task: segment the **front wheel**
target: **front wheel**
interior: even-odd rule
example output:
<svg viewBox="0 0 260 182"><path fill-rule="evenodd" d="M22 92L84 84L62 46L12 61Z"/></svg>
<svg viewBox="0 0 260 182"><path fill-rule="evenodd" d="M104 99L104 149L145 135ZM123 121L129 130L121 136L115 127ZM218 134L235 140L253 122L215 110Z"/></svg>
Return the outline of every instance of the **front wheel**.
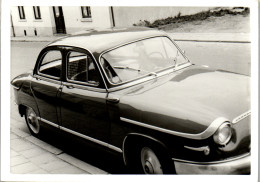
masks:
<svg viewBox="0 0 260 182"><path fill-rule="evenodd" d="M36 114L32 108L27 108L26 111L25 119L28 127L31 134L35 136L39 136L40 132L40 124Z"/></svg>
<svg viewBox="0 0 260 182"><path fill-rule="evenodd" d="M153 150L147 147L143 147L141 150L141 162L143 170L145 174L163 174L163 171L162 166L160 161L156 155L153 151Z"/></svg>
<svg viewBox="0 0 260 182"><path fill-rule="evenodd" d="M148 145L141 147L140 153L141 165L142 170L143 168L143 173L146 174L176 174L175 168L173 163L170 158L169 156L168 158L167 152L161 147L157 145L149 145L148 143Z"/></svg>

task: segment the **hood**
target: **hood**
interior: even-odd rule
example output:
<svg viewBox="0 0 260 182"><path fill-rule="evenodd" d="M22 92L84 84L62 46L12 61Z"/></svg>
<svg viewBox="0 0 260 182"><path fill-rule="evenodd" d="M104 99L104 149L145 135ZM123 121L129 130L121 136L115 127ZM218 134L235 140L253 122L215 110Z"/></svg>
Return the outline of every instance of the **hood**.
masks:
<svg viewBox="0 0 260 182"><path fill-rule="evenodd" d="M187 68L163 77L151 82L128 89L120 99L121 107L121 116L126 118L131 119L159 127L179 132L194 134L200 133L206 130L213 121L220 117L225 118L231 122L234 118L243 113L250 110L250 78L246 76L228 72L212 70L204 67L196 66L191 66Z"/></svg>

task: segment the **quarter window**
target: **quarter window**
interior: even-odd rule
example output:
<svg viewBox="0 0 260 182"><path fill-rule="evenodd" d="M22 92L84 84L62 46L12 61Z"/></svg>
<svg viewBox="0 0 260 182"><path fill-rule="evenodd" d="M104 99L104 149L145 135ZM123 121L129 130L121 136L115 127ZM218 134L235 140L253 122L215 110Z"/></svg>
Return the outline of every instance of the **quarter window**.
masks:
<svg viewBox="0 0 260 182"><path fill-rule="evenodd" d="M22 6L18 6L19 15L20 19L25 19L24 7Z"/></svg>
<svg viewBox="0 0 260 182"><path fill-rule="evenodd" d="M44 75L52 77L57 78L59 79L61 74L61 69L62 57L61 52L57 50L53 50L46 53L43 58L39 68L39 73L44 74Z"/></svg>
<svg viewBox="0 0 260 182"><path fill-rule="evenodd" d="M41 19L41 15L40 8L39 6L33 6L34 14L35 19Z"/></svg>
<svg viewBox="0 0 260 182"><path fill-rule="evenodd" d="M68 57L67 74L67 79L73 81L82 82L94 85L98 85L99 83L99 72L97 71L92 58L88 55L84 53L76 52L70 52Z"/></svg>
<svg viewBox="0 0 260 182"><path fill-rule="evenodd" d="M91 11L89 6L81 6L82 18L91 18Z"/></svg>

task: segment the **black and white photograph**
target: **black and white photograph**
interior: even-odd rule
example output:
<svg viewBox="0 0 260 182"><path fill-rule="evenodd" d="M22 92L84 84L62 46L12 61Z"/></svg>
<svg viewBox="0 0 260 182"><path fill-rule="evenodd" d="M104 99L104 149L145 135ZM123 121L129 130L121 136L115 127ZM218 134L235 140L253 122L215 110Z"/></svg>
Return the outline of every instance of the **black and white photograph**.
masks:
<svg viewBox="0 0 260 182"><path fill-rule="evenodd" d="M258 167L258 118L257 113L258 75L258 37L256 33L258 20L257 11L258 2L252 1L238 3L214 4L183 4L170 2L152 5L148 3L105 3L95 4L90 1L43 3L23 2L3 3L2 7L1 42L1 81L2 85L1 116L1 172L4 176L3 181L13 180L54 181L85 181L89 179L96 181L99 177L112 176L113 180L129 177L135 180L139 178L155 180L151 175L173 181L199 179L203 181L224 179L257 180ZM3 117L8 121L3 125ZM8 22L8 26L3 26L4 22Z"/></svg>

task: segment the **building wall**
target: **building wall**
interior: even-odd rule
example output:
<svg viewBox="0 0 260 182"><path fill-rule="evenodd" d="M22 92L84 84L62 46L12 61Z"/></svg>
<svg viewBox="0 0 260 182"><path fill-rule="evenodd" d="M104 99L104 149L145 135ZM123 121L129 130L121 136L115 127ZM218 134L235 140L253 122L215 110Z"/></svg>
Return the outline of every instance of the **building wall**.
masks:
<svg viewBox="0 0 260 182"><path fill-rule="evenodd" d="M156 20L169 17L173 17L181 13L181 15L188 15L197 13L202 11L206 11L210 9L210 7L158 7L126 7L114 6L113 9L115 21L115 26L122 27L126 27L133 26L133 24L137 24L140 20L146 20L151 22L151 23Z"/></svg>
<svg viewBox="0 0 260 182"><path fill-rule="evenodd" d="M95 28L97 27L102 28L106 28L111 27L110 12L109 7L96 6L90 7L91 9L91 18L82 18L81 10L81 6L69 7L64 6L63 9L66 31L68 34L83 30L85 30L89 28Z"/></svg>
<svg viewBox="0 0 260 182"><path fill-rule="evenodd" d="M27 36L35 36L35 30L37 31L37 35L45 36L52 35L53 35L54 22L51 21L51 11L52 11L51 7L43 6L40 7L41 15L42 19L38 20L37 21L34 17L33 7L31 6L24 6L25 18L27 19L23 20L20 20L18 8L17 6L11 8L12 19L14 28L14 31L16 36L25 36L24 31L26 31Z"/></svg>
<svg viewBox="0 0 260 182"><path fill-rule="evenodd" d="M151 22L155 21L155 20L169 17L173 17L181 13L181 15L187 15L192 14L210 9L209 7L145 7L119 7L114 6L113 9L115 25L117 27L121 27L132 26L137 23L141 20L147 20ZM14 32L16 36L25 36L25 30L28 37L29 36L36 36L35 33L36 32L38 36L50 36L56 33L56 26L53 12L53 8L48 6L40 6L41 16L41 20L36 20L34 17L33 6L24 6L24 8L26 19L20 21L18 7L11 7L11 15L13 23L14 28ZM91 6L91 13L92 17L83 19L80 6L62 6L64 18L66 32L68 34L83 30L90 28L106 28L112 26L111 11L110 7L106 6Z"/></svg>
<svg viewBox="0 0 260 182"><path fill-rule="evenodd" d="M13 23L15 36L25 36L25 30L28 37L29 36L36 36L35 31L37 32L37 36L50 36L56 33L56 26L53 12L53 8L48 6L41 6L40 8L41 16L41 20L35 20L34 15L33 6L24 6L24 10L26 19L24 20L20 20L18 8L17 6L11 8L11 15ZM111 22L110 9L109 7L95 6L97 7L91 7L91 13L92 17L83 19L81 12L81 6L76 6L72 7L70 6L64 6L62 7L65 24L66 33L68 34L83 30L90 28L100 27L103 28L107 28L112 26ZM12 32L12 27L11 30Z"/></svg>

